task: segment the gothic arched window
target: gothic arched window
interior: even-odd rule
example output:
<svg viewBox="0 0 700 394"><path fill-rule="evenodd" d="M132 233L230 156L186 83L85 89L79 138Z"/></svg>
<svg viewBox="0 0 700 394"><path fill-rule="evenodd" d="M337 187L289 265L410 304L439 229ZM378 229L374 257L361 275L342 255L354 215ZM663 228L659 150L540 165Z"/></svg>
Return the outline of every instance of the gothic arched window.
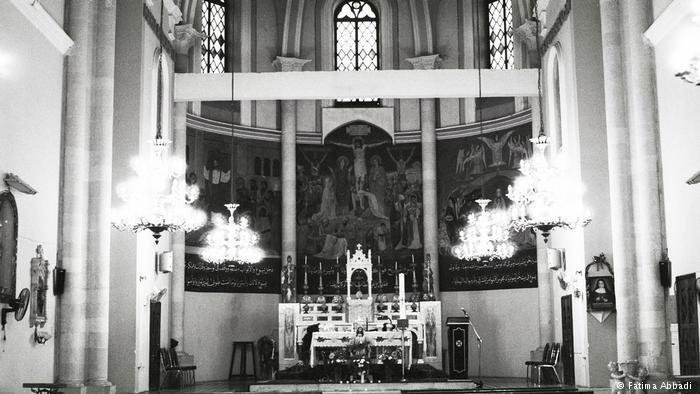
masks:
<svg viewBox="0 0 700 394"><path fill-rule="evenodd" d="M335 41L336 71L370 71L379 69L378 13L373 5L366 1L356 0L347 0L340 3L335 12ZM360 98L358 99L338 99L339 104L379 105L379 100L375 98Z"/></svg>
<svg viewBox="0 0 700 394"><path fill-rule="evenodd" d="M488 7L489 48L490 58L490 69L512 69L514 65L513 21L513 17L512 0L488 0Z"/></svg>
<svg viewBox="0 0 700 394"><path fill-rule="evenodd" d="M206 36L202 38L201 55L201 73L222 73L227 70L226 35L227 13L226 0L202 0L202 33Z"/></svg>

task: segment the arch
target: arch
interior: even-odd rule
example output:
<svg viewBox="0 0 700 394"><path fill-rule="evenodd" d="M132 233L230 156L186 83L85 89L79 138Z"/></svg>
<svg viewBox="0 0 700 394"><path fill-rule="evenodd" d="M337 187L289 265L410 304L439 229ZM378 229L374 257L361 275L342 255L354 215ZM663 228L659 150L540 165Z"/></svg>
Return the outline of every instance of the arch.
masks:
<svg viewBox="0 0 700 394"><path fill-rule="evenodd" d="M410 10L412 19L414 42L414 52L416 56L434 54L433 38L432 27L429 4L427 0L409 0Z"/></svg>
<svg viewBox="0 0 700 394"><path fill-rule="evenodd" d="M301 53L302 24L304 15L304 6L305 0L287 0L285 10L284 23L282 37L282 56L299 57Z"/></svg>
<svg viewBox="0 0 700 394"><path fill-rule="evenodd" d="M336 130L349 124L358 122L368 124L382 130L388 134L394 142L394 113L393 108L357 108L349 107L347 108L324 108L322 115L322 143L327 136Z"/></svg>
<svg viewBox="0 0 700 394"><path fill-rule="evenodd" d="M545 60L545 96L546 100L544 104L545 122L547 133L550 138L550 154L554 155L564 149L565 131L567 115L564 99L567 95L564 80L565 73L562 61L561 46L559 42L550 47Z"/></svg>
<svg viewBox="0 0 700 394"><path fill-rule="evenodd" d="M151 123L152 127L151 130L156 130L165 140L170 136L171 120L172 88L171 82L173 77L172 68L167 57L160 47L154 50L152 72L152 100L151 109L152 119ZM145 137L149 140L153 137L149 135Z"/></svg>

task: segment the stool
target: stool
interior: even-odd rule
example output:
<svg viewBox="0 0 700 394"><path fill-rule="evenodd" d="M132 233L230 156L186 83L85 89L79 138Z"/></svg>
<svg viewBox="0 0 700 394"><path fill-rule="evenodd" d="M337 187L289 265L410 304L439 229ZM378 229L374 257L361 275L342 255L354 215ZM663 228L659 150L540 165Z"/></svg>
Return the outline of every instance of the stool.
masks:
<svg viewBox="0 0 700 394"><path fill-rule="evenodd" d="M233 377L237 377L245 379L249 377L257 378L257 372L255 348L254 342L248 342L234 341L233 346L231 362L229 370L229 381ZM247 374L247 353L248 347L252 353L253 367L253 374L251 375ZM236 350L240 350L241 357L240 358L240 364L239 373L235 375L233 373L233 369L235 360Z"/></svg>

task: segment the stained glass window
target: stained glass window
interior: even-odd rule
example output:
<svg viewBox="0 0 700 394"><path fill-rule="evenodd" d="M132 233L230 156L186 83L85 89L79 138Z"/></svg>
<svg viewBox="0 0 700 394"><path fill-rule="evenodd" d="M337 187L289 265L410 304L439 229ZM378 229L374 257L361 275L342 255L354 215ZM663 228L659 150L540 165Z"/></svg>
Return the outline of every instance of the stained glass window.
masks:
<svg viewBox="0 0 700 394"><path fill-rule="evenodd" d="M514 61L513 50L514 46L513 41L513 21L512 0L489 0L488 5L489 48L490 56L490 64L492 69L512 69Z"/></svg>
<svg viewBox="0 0 700 394"><path fill-rule="evenodd" d="M341 3L338 7L335 14L336 50L336 71L356 71L377 70L379 65L378 30L378 15L374 7L366 1L354 0L348 0ZM379 100L375 98L359 98L355 99L344 99L338 100L338 104L379 105Z"/></svg>
<svg viewBox="0 0 700 394"><path fill-rule="evenodd" d="M225 0L202 0L202 32L205 36L202 41L201 73L221 73L225 72L227 68L226 53L226 28L227 16Z"/></svg>

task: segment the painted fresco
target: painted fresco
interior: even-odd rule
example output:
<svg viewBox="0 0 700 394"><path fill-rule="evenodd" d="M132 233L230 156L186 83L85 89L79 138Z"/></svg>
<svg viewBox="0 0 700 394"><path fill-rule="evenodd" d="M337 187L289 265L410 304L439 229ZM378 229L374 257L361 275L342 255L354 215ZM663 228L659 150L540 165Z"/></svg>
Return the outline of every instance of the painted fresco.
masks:
<svg viewBox="0 0 700 394"><path fill-rule="evenodd" d="M327 136L323 145L297 145L297 249L299 266L306 259L314 267L318 267L318 261L332 261L324 264L334 264L336 258L344 259L346 249L359 244L371 249L374 256L381 258L387 268L397 260L402 266L408 264L413 258L421 271L423 254L421 153L419 144L393 144L390 136L381 130L365 124L352 124L338 129ZM302 275L298 275L298 283L302 283Z"/></svg>
<svg viewBox="0 0 700 394"><path fill-rule="evenodd" d="M438 141L438 186L440 275L441 291L455 291L537 287L537 266L535 237L529 232L513 233L512 238L516 244L516 253L512 258L487 262L461 262L452 255L451 248L459 242L459 231L466 225L468 214L479 212L481 208L475 201L483 196L492 200L487 208L509 209L512 203L506 195L508 187L519 174L520 160L531 157L532 151L530 140L532 126L528 124L515 128L454 139Z"/></svg>
<svg viewBox="0 0 700 394"><path fill-rule="evenodd" d="M186 287L188 291L255 292L274 293L279 291L281 236L281 199L280 182L281 168L279 143L232 138L228 136L192 130L188 130L186 155L187 167L187 183L200 187L200 196L194 205L208 213L209 223L201 229L186 234L186 245L188 256L186 274ZM210 264L197 257L205 242L206 235L212 228L211 219L216 215L229 216L225 204L234 202L240 205L234 214L237 220L244 216L248 219L250 225L260 236L259 246L264 252L265 260L257 266L264 266L266 270L274 269L278 276L276 281L250 276L250 269L232 261L221 265ZM244 285L249 280L253 280L257 285Z"/></svg>

